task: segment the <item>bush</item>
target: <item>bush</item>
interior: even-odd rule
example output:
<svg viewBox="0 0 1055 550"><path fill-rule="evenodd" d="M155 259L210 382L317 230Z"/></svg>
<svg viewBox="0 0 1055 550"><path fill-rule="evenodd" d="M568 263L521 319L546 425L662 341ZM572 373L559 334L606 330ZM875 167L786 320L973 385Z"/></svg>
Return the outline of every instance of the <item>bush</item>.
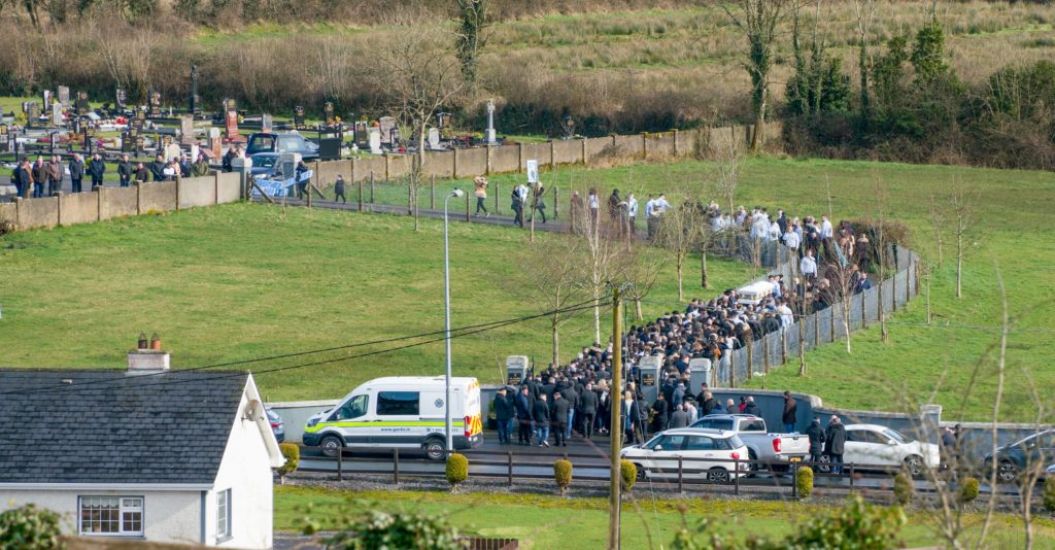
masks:
<svg viewBox="0 0 1055 550"><path fill-rule="evenodd" d="M809 466L802 466L797 469L795 482L799 497L804 499L809 497L812 493L814 486L814 472Z"/></svg>
<svg viewBox="0 0 1055 550"><path fill-rule="evenodd" d="M8 510L0 514L0 548L5 549L46 550L63 548L64 546L59 538L60 534L59 522L60 516L56 513L46 509L37 508L34 504L28 504L21 507Z"/></svg>
<svg viewBox="0 0 1055 550"><path fill-rule="evenodd" d="M573 465L568 459L561 459L554 462L554 476L561 495L564 495L567 489L571 485L573 474Z"/></svg>
<svg viewBox="0 0 1055 550"><path fill-rule="evenodd" d="M966 477L960 487L959 500L960 504L966 504L974 501L979 496L980 488L979 480L973 477Z"/></svg>
<svg viewBox="0 0 1055 550"><path fill-rule="evenodd" d="M637 478L637 468L635 464L627 460L620 460L620 471L622 490L627 491L632 490Z"/></svg>
<svg viewBox="0 0 1055 550"><path fill-rule="evenodd" d="M1045 509L1055 515L1055 478L1050 477L1045 480L1042 497L1042 502Z"/></svg>
<svg viewBox="0 0 1055 550"><path fill-rule="evenodd" d="M437 550L460 550L465 548L458 539L458 532L441 518L409 512L399 512L392 514L382 511L372 510L352 522L338 533L326 541L328 548L339 549L410 548Z"/></svg>
<svg viewBox="0 0 1055 550"><path fill-rule="evenodd" d="M446 479L452 485L452 490L459 484L465 481L468 477L468 471L469 463L467 457L459 453L453 453L449 455L446 465Z"/></svg>
<svg viewBox="0 0 1055 550"><path fill-rule="evenodd" d="M300 456L299 452L299 448L296 444L290 443L282 443L279 445L282 454L285 459L285 463L276 470L279 476L280 484L284 483L285 476L294 472L298 469Z"/></svg>
<svg viewBox="0 0 1055 550"><path fill-rule="evenodd" d="M906 517L900 508L886 508L867 505L859 495L853 495L845 507L821 515L797 526L793 533L773 548L899 548L898 540L901 528L906 522Z"/></svg>
<svg viewBox="0 0 1055 550"><path fill-rule="evenodd" d="M911 478L906 474L902 472L897 474L894 479L894 494L897 503L902 506L907 506L912 500L914 489Z"/></svg>

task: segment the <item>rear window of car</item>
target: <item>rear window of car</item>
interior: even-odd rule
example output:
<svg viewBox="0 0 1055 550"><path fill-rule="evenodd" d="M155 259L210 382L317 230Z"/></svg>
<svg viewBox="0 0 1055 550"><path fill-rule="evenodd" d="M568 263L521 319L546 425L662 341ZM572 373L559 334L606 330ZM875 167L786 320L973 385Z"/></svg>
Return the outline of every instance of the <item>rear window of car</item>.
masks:
<svg viewBox="0 0 1055 550"><path fill-rule="evenodd" d="M733 436L723 441L725 441L729 446L729 449L737 449L743 447L744 443L737 435L733 435Z"/></svg>
<svg viewBox="0 0 1055 550"><path fill-rule="evenodd" d="M740 432L765 432L765 425L763 421L759 419L753 420L745 420L741 426Z"/></svg>
<svg viewBox="0 0 1055 550"><path fill-rule="evenodd" d="M733 422L732 419L710 419L704 418L693 425L694 427L715 429L724 430L731 430L733 426Z"/></svg>
<svg viewBox="0 0 1055 550"><path fill-rule="evenodd" d="M253 136L250 149L256 151L269 151L273 150L274 144L274 138L270 136Z"/></svg>

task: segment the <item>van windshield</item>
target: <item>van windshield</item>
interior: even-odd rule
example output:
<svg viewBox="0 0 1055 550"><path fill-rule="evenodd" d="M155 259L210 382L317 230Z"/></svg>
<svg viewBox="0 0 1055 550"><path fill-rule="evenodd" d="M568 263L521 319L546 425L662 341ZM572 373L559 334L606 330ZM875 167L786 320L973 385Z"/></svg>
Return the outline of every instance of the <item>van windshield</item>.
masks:
<svg viewBox="0 0 1055 550"><path fill-rule="evenodd" d="M341 420L357 418L366 414L369 399L368 395L360 395L354 396L342 405L334 414L333 420Z"/></svg>

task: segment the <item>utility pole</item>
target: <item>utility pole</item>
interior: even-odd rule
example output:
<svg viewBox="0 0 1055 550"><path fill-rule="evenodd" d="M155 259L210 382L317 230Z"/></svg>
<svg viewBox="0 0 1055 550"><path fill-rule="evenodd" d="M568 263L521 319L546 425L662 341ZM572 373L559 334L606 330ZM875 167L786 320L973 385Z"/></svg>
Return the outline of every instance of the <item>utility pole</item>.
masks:
<svg viewBox="0 0 1055 550"><path fill-rule="evenodd" d="M622 311L620 288L616 287L613 290L613 350L611 395L611 425L610 436L611 440L610 451L611 468L610 472L610 501L609 550L618 550L620 546L621 502L620 492L621 486L621 472L620 455L621 441L623 432L621 419L622 407L622 337L621 333Z"/></svg>

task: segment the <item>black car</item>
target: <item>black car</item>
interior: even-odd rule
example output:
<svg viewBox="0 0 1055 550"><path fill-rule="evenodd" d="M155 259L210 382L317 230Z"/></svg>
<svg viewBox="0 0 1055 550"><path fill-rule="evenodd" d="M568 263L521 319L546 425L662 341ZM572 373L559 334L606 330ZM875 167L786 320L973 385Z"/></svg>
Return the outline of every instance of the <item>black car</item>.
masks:
<svg viewBox="0 0 1055 550"><path fill-rule="evenodd" d="M1055 457L1055 430L1047 430L998 448L996 454L997 477L1000 482L1009 483L1016 481L1024 470L1032 468L1044 469ZM993 453L989 453L984 460L985 472L990 473L994 465Z"/></svg>
<svg viewBox="0 0 1055 550"><path fill-rule="evenodd" d="M266 152L273 153L299 153L303 161L311 161L319 159L319 149L318 145L295 132L281 134L267 133L254 133L249 138L246 151L247 156Z"/></svg>

